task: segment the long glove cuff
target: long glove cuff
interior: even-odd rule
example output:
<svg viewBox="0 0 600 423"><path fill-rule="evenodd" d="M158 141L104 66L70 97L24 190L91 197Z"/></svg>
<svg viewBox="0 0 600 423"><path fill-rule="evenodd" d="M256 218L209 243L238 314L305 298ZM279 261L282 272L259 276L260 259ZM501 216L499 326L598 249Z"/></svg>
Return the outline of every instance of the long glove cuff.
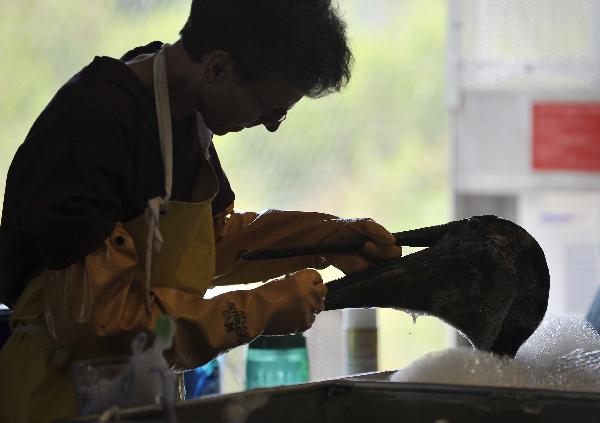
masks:
<svg viewBox="0 0 600 423"><path fill-rule="evenodd" d="M162 310L176 319L177 325L177 331L171 358L177 368L192 368L205 363L216 356L232 348L249 342L263 332L271 314L269 306L259 292L251 291L233 291L207 300L199 299L189 299L185 304L181 303L181 292L168 288L158 288L154 290L157 296L157 303Z"/></svg>

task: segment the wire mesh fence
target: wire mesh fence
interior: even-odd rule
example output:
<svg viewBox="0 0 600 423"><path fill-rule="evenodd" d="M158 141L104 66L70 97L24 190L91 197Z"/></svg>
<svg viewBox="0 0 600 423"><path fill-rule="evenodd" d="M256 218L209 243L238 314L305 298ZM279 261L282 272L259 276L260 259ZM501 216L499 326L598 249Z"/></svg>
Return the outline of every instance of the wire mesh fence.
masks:
<svg viewBox="0 0 600 423"><path fill-rule="evenodd" d="M459 44L462 77L460 83L469 89L533 89L589 89L600 84L600 53L596 47L600 36L600 26L598 20L600 5L596 0L575 0L567 2L559 0L504 0L494 1L460 0L455 2L461 26Z"/></svg>

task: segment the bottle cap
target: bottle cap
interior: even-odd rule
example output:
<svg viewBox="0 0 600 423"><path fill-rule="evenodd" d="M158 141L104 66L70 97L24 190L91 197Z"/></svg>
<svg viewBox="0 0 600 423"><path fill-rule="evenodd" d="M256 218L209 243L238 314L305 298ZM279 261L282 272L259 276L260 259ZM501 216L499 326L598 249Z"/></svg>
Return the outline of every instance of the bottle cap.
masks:
<svg viewBox="0 0 600 423"><path fill-rule="evenodd" d="M281 349L302 348L306 348L306 340L303 333L279 336L260 336L249 343L249 348L258 349Z"/></svg>

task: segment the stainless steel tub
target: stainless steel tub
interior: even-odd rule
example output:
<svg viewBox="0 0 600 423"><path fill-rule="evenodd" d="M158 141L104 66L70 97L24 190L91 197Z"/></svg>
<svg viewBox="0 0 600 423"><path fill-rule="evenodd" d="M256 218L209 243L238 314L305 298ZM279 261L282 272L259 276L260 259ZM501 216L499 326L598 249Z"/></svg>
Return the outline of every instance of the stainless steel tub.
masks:
<svg viewBox="0 0 600 423"><path fill-rule="evenodd" d="M386 381L390 373L373 373L350 378L332 380L284 387L261 389L185 402L177 406L176 412L178 423L247 422L302 422L325 423L359 422L363 423L394 423L405 422L418 423L509 422L600 422L600 394L512 388L497 388L450 385L393 383ZM125 410L120 417L120 421L145 422L166 422L164 412L156 407L145 407L136 409ZM79 418L69 422L92 422L95 418ZM266 401L264 405L253 409Z"/></svg>

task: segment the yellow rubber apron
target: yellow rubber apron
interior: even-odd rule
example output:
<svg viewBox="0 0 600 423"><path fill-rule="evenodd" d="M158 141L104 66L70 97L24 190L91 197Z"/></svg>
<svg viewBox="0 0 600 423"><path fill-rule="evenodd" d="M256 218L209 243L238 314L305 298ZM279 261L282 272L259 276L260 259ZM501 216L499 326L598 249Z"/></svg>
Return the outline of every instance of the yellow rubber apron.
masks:
<svg viewBox="0 0 600 423"><path fill-rule="evenodd" d="M169 202L172 178L172 145L170 112L165 63L165 46L154 58L154 80L159 132L165 170L166 197L150 200L145 215L124 224L124 228L132 237L139 260L136 267L134 280L138 283L146 284L147 300L150 287L171 287L202 296L212 283L215 269L215 247L211 203L218 190L218 184L210 163L206 159L198 170L191 202ZM68 366L73 362L82 358L60 347L45 326L42 285L49 282L48 272L44 272L30 282L15 305L11 322L13 332L0 353L0 423L44 423L77 415L78 411L74 383ZM208 147L212 136L198 115L198 137L207 158Z"/></svg>

